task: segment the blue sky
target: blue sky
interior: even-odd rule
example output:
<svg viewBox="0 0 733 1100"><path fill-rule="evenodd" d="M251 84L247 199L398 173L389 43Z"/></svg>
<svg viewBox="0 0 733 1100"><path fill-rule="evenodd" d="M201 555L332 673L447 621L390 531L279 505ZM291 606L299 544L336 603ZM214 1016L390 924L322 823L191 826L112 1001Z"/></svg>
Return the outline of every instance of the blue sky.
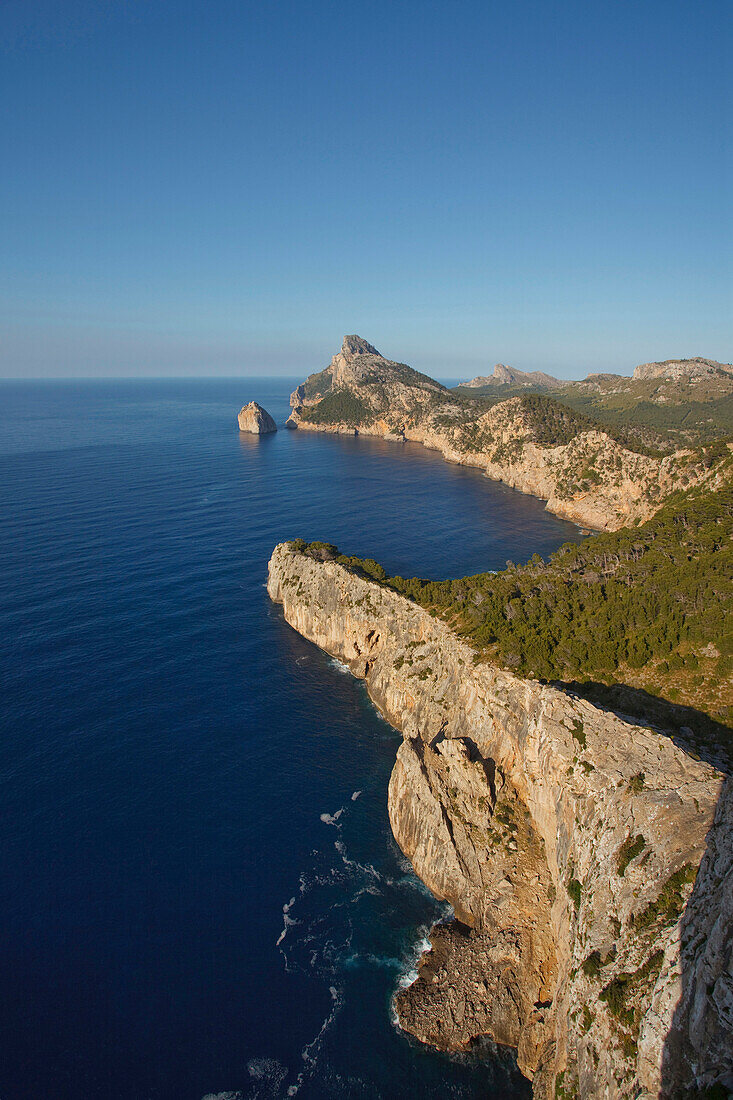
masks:
<svg viewBox="0 0 733 1100"><path fill-rule="evenodd" d="M0 7L0 88L2 103L0 313L3 329L0 376L61 376L301 374L324 367L345 332L359 332L388 356L441 376L468 377L497 362L580 377L591 370L630 371L636 363L675 356L733 357L733 205L731 177L733 7L727 2L660 0L371 3L169 0L5 1Z"/></svg>

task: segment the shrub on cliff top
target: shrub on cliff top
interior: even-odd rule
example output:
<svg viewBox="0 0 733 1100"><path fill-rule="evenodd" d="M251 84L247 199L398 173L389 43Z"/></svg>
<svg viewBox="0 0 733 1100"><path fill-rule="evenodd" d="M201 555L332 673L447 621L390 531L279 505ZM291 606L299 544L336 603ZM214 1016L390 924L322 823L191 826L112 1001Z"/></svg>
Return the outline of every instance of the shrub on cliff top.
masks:
<svg viewBox="0 0 733 1100"><path fill-rule="evenodd" d="M289 545L293 551L304 554L316 561L327 561L334 560L338 557L339 553L338 547L330 543L319 541L315 541L309 543L302 539L296 539L291 541Z"/></svg>
<svg viewBox="0 0 733 1100"><path fill-rule="evenodd" d="M345 424L350 427L358 427L374 419L374 412L367 403L347 390L330 391L317 405L301 409L301 418L306 421L317 424Z"/></svg>
<svg viewBox="0 0 733 1100"><path fill-rule="evenodd" d="M635 529L596 535L579 544L566 544L546 562L533 558L528 564L457 579L438 581L387 575L376 563L344 556L339 559L345 567L380 582L447 620L451 626L490 658L525 675L533 674L546 680L628 682L669 700L677 691L681 700L702 709L707 708L717 721L730 722L733 712L728 666L730 623L733 615L733 489L729 484L712 494L697 490L669 501L651 520ZM720 731L700 720L703 736L720 738ZM687 656L678 662L670 659L681 650Z"/></svg>

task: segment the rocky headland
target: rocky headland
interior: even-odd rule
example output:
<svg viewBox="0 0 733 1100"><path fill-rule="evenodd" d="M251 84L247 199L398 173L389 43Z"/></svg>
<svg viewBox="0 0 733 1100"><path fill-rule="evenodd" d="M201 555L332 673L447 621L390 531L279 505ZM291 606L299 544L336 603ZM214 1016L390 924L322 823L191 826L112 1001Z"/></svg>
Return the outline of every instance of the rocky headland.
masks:
<svg viewBox="0 0 733 1100"><path fill-rule="evenodd" d="M470 390L453 391L404 364L388 360L359 336L348 336L328 367L310 377L292 393L289 426L302 430L371 435L398 442L413 440L440 452L448 461L481 468L489 477L546 500L548 510L586 527L612 531L648 520L671 493L714 477L703 455L691 448L679 448L665 454L635 442L631 433L616 432L544 394L526 394L497 401L472 396Z"/></svg>
<svg viewBox="0 0 733 1100"><path fill-rule="evenodd" d="M437 927L415 983L396 998L400 1024L422 1040L448 1050L464 1050L483 1035L517 1049L519 1065L540 1097L679 1097L733 1085L733 793L722 771L678 747L670 737L554 687L478 661L475 650L427 611L389 589L286 543L276 547L269 565L268 590L292 627L364 678L372 700L403 736L389 787L389 815L395 837L424 883L453 906L456 921Z"/></svg>
<svg viewBox="0 0 733 1100"><path fill-rule="evenodd" d="M256 402L252 401L241 409L238 416L239 431L254 434L269 434L277 431L276 423L268 412Z"/></svg>

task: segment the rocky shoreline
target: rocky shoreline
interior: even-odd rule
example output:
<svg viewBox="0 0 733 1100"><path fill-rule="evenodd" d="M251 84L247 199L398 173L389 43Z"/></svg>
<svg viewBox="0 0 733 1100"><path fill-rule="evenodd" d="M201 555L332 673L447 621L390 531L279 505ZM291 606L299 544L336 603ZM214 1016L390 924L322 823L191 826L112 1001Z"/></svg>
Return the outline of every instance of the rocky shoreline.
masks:
<svg viewBox="0 0 733 1100"><path fill-rule="evenodd" d="M386 359L370 343L357 336L345 336L342 347L325 370L311 376L291 394L291 414L286 427L334 434L369 435L397 442L414 441L441 453L448 462L480 468L487 476L545 501L547 510L585 528L614 531L649 519L672 492L707 480L711 474L699 455L684 449L663 456L630 448L599 427L565 409L514 396L487 409L478 402L451 394L444 386L407 366Z"/></svg>
<svg viewBox="0 0 733 1100"><path fill-rule="evenodd" d="M553 688L474 661L474 652L437 619L391 590L281 544L270 560L268 590L294 628L365 679L371 699L404 737L389 785L389 817L395 837L424 883L453 905L457 920L434 929L431 952L423 956L417 981L395 997L401 1025L422 1040L447 1050L466 1049L482 1035L517 1049L520 1068L532 1080L536 1097L676 1097L685 1089L733 1079L733 984L729 970L733 907L733 856L730 843L731 793L720 771L676 747L671 739Z"/></svg>

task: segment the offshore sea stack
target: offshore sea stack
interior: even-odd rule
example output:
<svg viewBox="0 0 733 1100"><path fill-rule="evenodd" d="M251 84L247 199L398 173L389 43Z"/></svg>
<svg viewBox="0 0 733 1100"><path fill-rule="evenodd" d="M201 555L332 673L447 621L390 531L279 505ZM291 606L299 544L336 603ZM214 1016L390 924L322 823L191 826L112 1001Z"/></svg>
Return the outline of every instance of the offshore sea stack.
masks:
<svg viewBox="0 0 733 1100"><path fill-rule="evenodd" d="M275 421L265 409L256 402L252 401L241 409L238 415L239 431L255 434L268 434L278 431Z"/></svg>
<svg viewBox="0 0 733 1100"><path fill-rule="evenodd" d="M535 1097L671 1099L733 1086L733 788L718 768L685 752L671 738L556 688L474 660L474 651L443 622L391 590L285 543L275 549L269 565L268 591L290 625L363 678L374 703L403 736L389 786L388 809L394 836L423 881L454 908L455 921L437 927L415 983L395 998L401 1025L421 1040L446 1050L466 1050L483 1035L517 1050L519 1069L532 1080Z"/></svg>

